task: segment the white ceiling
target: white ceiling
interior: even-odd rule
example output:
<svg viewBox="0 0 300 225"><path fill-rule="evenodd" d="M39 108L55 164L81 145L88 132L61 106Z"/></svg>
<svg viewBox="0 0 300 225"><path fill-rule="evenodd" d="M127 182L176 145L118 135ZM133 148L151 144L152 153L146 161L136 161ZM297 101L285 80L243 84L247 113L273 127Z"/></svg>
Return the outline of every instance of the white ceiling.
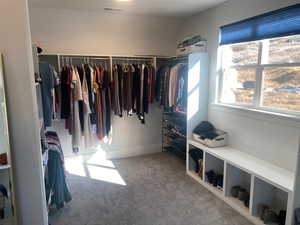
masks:
<svg viewBox="0 0 300 225"><path fill-rule="evenodd" d="M109 8L122 9L124 13L146 15L162 16L177 17L185 17L190 16L199 12L217 5L227 0L132 0L128 1L112 0L29 0L31 6L46 7L51 8L70 9L81 10L96 11L103 10L107 7Z"/></svg>

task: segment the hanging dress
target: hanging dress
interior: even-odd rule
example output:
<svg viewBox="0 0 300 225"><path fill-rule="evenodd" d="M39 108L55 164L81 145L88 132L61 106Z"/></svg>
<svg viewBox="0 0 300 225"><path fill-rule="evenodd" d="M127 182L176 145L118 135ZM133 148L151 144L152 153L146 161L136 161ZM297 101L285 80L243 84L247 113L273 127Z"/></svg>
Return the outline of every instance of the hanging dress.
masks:
<svg viewBox="0 0 300 225"><path fill-rule="evenodd" d="M83 75L82 91L83 103L83 108L84 126L83 132L84 138L85 148L89 148L92 147L93 143L92 134L91 122L90 118L91 112L89 101L89 90L88 86L87 77L91 75L84 72ZM91 71L88 71L88 73L91 73Z"/></svg>
<svg viewBox="0 0 300 225"><path fill-rule="evenodd" d="M79 75L77 69L73 67L72 70L72 86L71 84L72 92L71 90L72 98L71 104L72 106L72 120L71 118L72 124L72 142L73 150L74 152L78 152L81 145L81 136L82 136L80 120L79 113L79 101L83 100L82 95L82 89Z"/></svg>

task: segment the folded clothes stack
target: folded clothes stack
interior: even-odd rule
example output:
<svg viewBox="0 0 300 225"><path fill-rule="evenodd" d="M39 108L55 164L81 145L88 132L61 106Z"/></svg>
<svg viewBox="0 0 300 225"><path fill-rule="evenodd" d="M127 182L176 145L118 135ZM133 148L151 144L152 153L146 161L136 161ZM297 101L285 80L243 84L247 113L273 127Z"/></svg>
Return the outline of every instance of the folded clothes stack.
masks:
<svg viewBox="0 0 300 225"><path fill-rule="evenodd" d="M190 46L195 44L201 41L205 41L207 40L203 38L199 35L195 35L197 36L193 36L192 38L186 38L181 42L177 45L177 48L182 48Z"/></svg>

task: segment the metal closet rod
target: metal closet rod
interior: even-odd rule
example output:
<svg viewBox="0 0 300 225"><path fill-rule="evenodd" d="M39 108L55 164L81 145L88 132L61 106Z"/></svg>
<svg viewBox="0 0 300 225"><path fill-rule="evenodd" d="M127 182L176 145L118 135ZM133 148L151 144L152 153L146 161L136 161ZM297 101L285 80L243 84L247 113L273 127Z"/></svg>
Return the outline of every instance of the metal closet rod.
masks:
<svg viewBox="0 0 300 225"><path fill-rule="evenodd" d="M139 58L114 58L113 56L112 60L117 60L132 61L149 61L154 59L147 58L143 59Z"/></svg>
<svg viewBox="0 0 300 225"><path fill-rule="evenodd" d="M57 54L58 56L65 57L91 57L91 58L95 57L112 58L147 58L151 59L156 57L160 57L159 56L145 55L86 55L70 54Z"/></svg>
<svg viewBox="0 0 300 225"><path fill-rule="evenodd" d="M89 60L96 59L101 59L108 60L111 58L105 57L107 58L103 57L97 57L83 56L60 56L60 57L64 58L68 58L77 59L75 58L80 59L91 59Z"/></svg>
<svg viewBox="0 0 300 225"><path fill-rule="evenodd" d="M74 59L87 59L94 60L92 59L107 60L111 60L109 59L116 60L130 60L139 61L137 60L143 61L150 60L154 60L154 58L142 57L130 57L132 56L125 57L121 56L123 57L117 57L113 56L109 57L103 57L87 56L74 56L60 55L61 58L64 58L69 59L67 58Z"/></svg>

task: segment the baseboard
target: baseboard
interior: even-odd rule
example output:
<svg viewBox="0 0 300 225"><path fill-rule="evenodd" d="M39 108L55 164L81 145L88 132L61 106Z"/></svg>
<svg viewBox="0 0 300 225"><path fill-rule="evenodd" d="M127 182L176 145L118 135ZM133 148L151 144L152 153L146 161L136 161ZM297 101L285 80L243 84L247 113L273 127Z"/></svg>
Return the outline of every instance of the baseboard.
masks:
<svg viewBox="0 0 300 225"><path fill-rule="evenodd" d="M126 158L131 157L144 155L156 153L161 152L161 144L152 144L154 145L140 146L128 148L122 148L122 150L119 149L121 148L116 149L112 149L106 150L106 158L109 159L115 159Z"/></svg>

